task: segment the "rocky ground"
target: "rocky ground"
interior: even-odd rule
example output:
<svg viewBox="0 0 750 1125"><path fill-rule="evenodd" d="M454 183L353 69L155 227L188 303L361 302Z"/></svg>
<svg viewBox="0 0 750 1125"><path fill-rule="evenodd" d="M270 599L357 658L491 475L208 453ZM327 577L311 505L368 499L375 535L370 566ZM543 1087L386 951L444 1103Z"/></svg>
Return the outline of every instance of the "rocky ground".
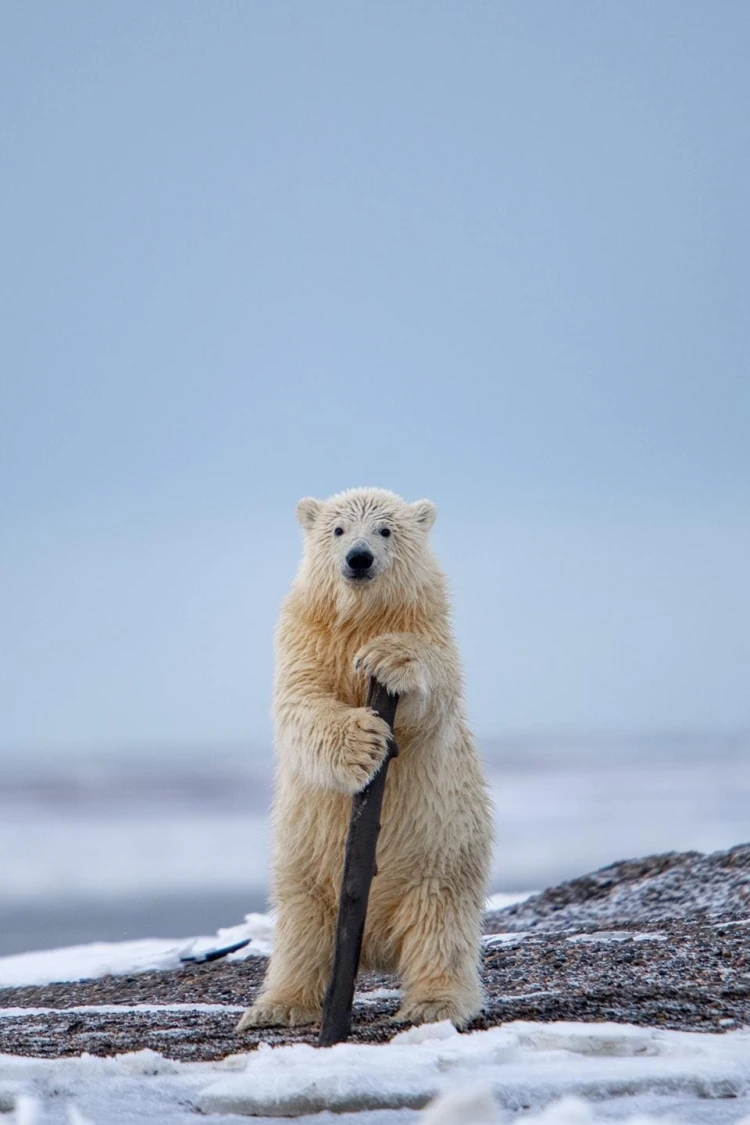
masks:
<svg viewBox="0 0 750 1125"><path fill-rule="evenodd" d="M486 1011L472 1026L484 1028L511 1020L569 1020L625 1022L685 1030L720 1031L750 1024L750 844L708 856L697 853L674 853L616 864L486 916L483 973L487 999ZM233 1034L239 1007L251 1001L262 981L266 961L253 957L243 962L216 961L171 971L0 991L0 1009L38 1009L0 1019L0 1052L53 1057L88 1052L104 1056L148 1047L178 1060L214 1059L267 1042L315 1041L316 1029ZM392 1018L398 1004L395 979L368 975L360 981L352 1039L366 1043L387 1040L399 1029ZM213 1010L151 1008L132 1011L132 1005L179 1005L216 1005ZM84 1011L91 1005L121 1006L120 1011Z"/></svg>

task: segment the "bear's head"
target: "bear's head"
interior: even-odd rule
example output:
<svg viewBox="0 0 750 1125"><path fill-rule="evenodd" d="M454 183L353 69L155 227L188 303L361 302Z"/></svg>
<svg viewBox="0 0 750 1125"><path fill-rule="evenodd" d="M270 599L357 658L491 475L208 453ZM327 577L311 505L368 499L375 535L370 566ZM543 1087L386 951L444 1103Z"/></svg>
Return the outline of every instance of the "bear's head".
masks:
<svg viewBox="0 0 750 1125"><path fill-rule="evenodd" d="M358 600L394 602L419 598L422 586L436 574L436 565L428 544L428 534L436 516L435 505L425 499L410 504L391 491L367 488L345 491L324 501L304 497L297 505L297 517L305 533L305 553L299 579L335 600L356 606Z"/></svg>

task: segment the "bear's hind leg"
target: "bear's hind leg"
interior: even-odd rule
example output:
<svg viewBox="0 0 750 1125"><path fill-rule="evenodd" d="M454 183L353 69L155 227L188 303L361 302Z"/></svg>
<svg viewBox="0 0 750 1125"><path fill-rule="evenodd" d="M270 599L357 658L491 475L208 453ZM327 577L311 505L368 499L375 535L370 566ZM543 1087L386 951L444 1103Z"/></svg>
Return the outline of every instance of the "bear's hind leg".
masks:
<svg viewBox="0 0 750 1125"><path fill-rule="evenodd" d="M455 888L432 878L409 889L403 897L394 920L396 930L401 939L400 972L405 997L395 1019L405 1022L420 1023L450 1020L457 1028L463 1028L481 1011L483 998L478 972L481 910L468 894L458 894Z"/></svg>
<svg viewBox="0 0 750 1125"><path fill-rule="evenodd" d="M279 1026L296 1026L313 1023L320 1019L322 999L331 969L335 913L318 898L303 891L279 902L273 952L262 989L252 1006L243 1014L235 1030L240 1032L252 1027Z"/></svg>

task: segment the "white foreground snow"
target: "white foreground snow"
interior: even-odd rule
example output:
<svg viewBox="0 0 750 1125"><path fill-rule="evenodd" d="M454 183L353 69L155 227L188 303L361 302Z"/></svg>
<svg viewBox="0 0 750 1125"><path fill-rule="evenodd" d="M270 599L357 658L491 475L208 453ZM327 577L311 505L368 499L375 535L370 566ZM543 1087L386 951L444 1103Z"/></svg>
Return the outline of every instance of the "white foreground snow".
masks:
<svg viewBox="0 0 750 1125"><path fill-rule="evenodd" d="M447 1023L409 1030L383 1045L342 1044L324 1051L303 1044L276 1048L266 1046L213 1063L177 1063L149 1050L107 1059L89 1056L51 1060L0 1055L0 1114L0 1125L173 1125L195 1125L198 1112L215 1115L220 1125L239 1125L254 1113L267 1121L299 1114L311 1125L506 1125L521 1119L525 1125L596 1125L615 1121L630 1125L651 1125L658 1120L693 1125L750 1125L750 1030L734 1030L723 1035L676 1032L611 1024L517 1022L461 1036ZM90 945L0 958L0 987L177 967L181 953L195 954L249 937L252 943L231 958L270 953L274 920L266 915L248 915L242 924L193 941L150 940ZM198 1005L84 1006L73 1011L155 1011L163 1007L239 1014L238 1006ZM0 1009L0 1033L15 1018L44 1015L44 1009ZM523 933L488 937L491 942L524 941ZM597 940L619 940L619 931L590 935ZM365 993L357 996L359 1003L375 997ZM492 906L526 896L513 895Z"/></svg>
<svg viewBox="0 0 750 1125"><path fill-rule="evenodd" d="M750 1031L735 1031L723 1035L671 1032L609 1024L517 1023L461 1036L446 1023L408 1030L383 1046L343 1044L325 1051L304 1045L260 1049L215 1063L177 1063L148 1050L114 1058L31 1059L0 1055L0 1110L17 1106L7 1125L141 1125L145 1120L167 1125L195 1125L197 1110L218 1115L222 1125L242 1122L244 1115L302 1115L313 1125L356 1125L499 1125L521 1114L526 1125L591 1125L614 1120L643 1125L655 1117L696 1124L734 1125L750 1115ZM437 1096L444 1098L418 1118L414 1110ZM323 1117L309 1117L323 1109Z"/></svg>
<svg viewBox="0 0 750 1125"><path fill-rule="evenodd" d="M461 1036L448 1022L406 1030L384 1045L341 1044L325 1051L301 1044L277 1048L260 1046L240 1072L223 1076L203 1090L200 1103L203 1111L278 1116L299 1116L327 1109L337 1112L421 1106L466 1080L490 1084L498 1103L508 1111L545 1105L557 1098L574 1095L597 1099L646 1092L691 1095L701 1098L724 1098L750 1094L750 1031L738 1031L724 1035L671 1032L617 1024L535 1023L518 1022Z"/></svg>
<svg viewBox="0 0 750 1125"><path fill-rule="evenodd" d="M571 1096L554 1102L541 1111L523 1114L524 1125L595 1125L599 1122L612 1120L613 1110L626 1114L616 1117L620 1125L665 1125L665 1121L678 1125L680 1119L674 1116L676 1105L665 1099L658 1105L656 1099L640 1098L633 1096L623 1099L621 1105L615 1107L612 1103L588 1103L579 1097ZM508 1114L503 1114L489 1086L477 1087L469 1086L440 1097L426 1109L419 1119L419 1125L499 1125L508 1119ZM712 1115L698 1112L695 1120L707 1120ZM750 1125L750 1118L743 1118L737 1125ZM641 1102L648 1108L641 1109Z"/></svg>

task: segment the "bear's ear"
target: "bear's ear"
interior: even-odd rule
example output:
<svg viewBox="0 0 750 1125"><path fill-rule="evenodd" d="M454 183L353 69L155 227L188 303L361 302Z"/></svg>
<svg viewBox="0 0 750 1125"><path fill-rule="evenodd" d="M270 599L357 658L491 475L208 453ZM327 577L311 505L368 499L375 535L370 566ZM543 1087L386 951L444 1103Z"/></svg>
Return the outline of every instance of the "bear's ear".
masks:
<svg viewBox="0 0 750 1125"><path fill-rule="evenodd" d="M427 531L431 529L435 521L437 512L436 507L430 500L420 500L410 505L413 513L418 524Z"/></svg>
<svg viewBox="0 0 750 1125"><path fill-rule="evenodd" d="M296 512L297 518L301 526L306 530L310 530L314 525L322 507L322 502L316 499L307 497L300 500L296 507Z"/></svg>

